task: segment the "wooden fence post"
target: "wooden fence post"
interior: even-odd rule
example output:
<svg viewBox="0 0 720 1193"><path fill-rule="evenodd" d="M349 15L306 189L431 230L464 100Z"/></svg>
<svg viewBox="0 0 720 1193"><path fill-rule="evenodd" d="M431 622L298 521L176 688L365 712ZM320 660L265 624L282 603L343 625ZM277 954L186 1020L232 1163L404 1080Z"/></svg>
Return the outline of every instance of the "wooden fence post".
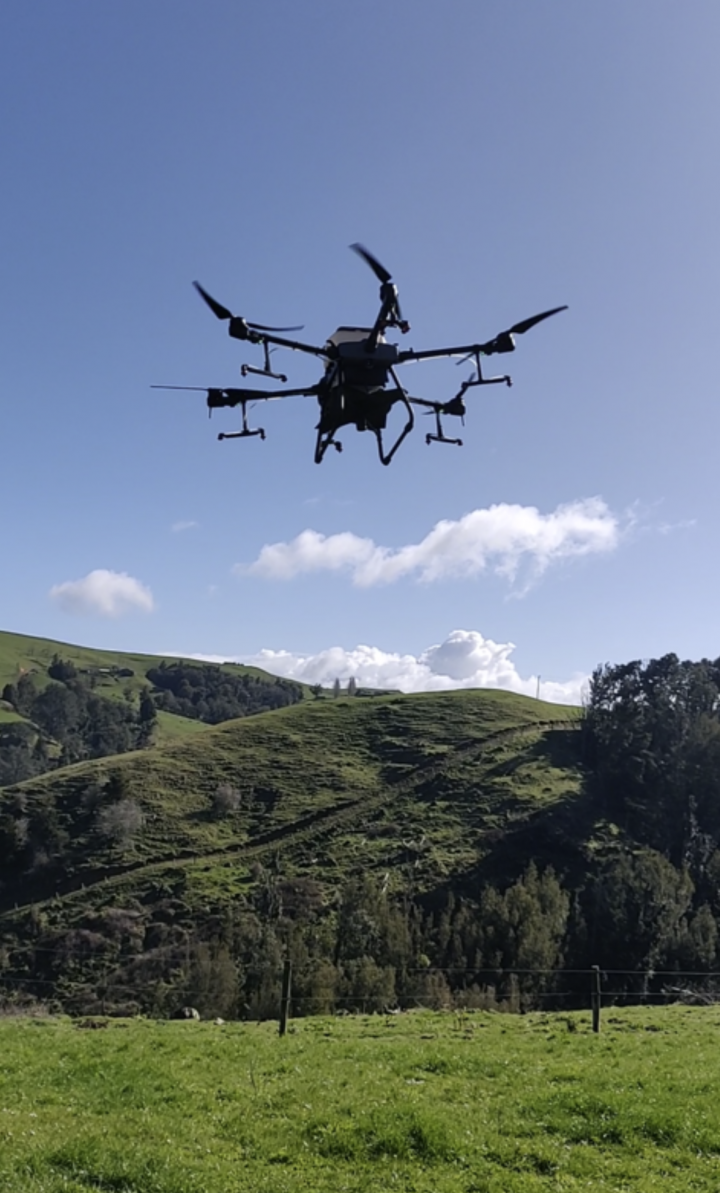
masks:
<svg viewBox="0 0 720 1193"><path fill-rule="evenodd" d="M284 963L282 981L280 1013L279 1028L279 1036L285 1036L290 1007L291 989L291 974L292 970L290 958L287 958Z"/></svg>
<svg viewBox="0 0 720 1193"><path fill-rule="evenodd" d="M591 1002L592 1012L592 1029L594 1033L599 1033L600 1029L601 993L601 980L600 967L595 964L592 968Z"/></svg>

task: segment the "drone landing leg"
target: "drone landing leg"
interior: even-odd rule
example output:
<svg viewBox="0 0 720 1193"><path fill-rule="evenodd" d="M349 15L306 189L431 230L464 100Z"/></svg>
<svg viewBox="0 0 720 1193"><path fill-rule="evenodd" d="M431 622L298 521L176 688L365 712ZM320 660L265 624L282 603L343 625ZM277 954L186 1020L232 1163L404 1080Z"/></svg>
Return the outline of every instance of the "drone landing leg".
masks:
<svg viewBox="0 0 720 1193"><path fill-rule="evenodd" d="M232 439L256 436L260 436L264 440L266 438L264 429L260 428L251 430L250 429L232 433L218 433L218 440Z"/></svg>
<svg viewBox="0 0 720 1193"><path fill-rule="evenodd" d="M332 444L338 453L342 451L342 444L333 438L337 428L335 428L323 435L322 431L318 430L314 458L314 462L319 465L322 461L326 451Z"/></svg>
<svg viewBox="0 0 720 1193"><path fill-rule="evenodd" d="M510 388L512 385L512 378L508 375L504 375L487 378L483 377L481 361L481 353L478 352L474 354L476 369L476 378L462 384L460 392L458 396L461 397L467 389L472 387L490 384L499 384L503 383Z"/></svg>
<svg viewBox="0 0 720 1193"><path fill-rule="evenodd" d="M218 433L218 440L241 438L259 436L263 441L265 438L265 432L263 428L249 429L247 422L247 417L246 402L244 399L241 403L243 423L242 431L231 433Z"/></svg>
<svg viewBox="0 0 720 1193"><path fill-rule="evenodd" d="M394 455L406 437L412 430L414 426L414 413L405 393L394 370L391 367L390 372L396 384L400 399L405 406L408 413L408 421L392 448L386 455L384 451L381 430L373 428L377 441L379 457L383 465L389 465Z"/></svg>
<svg viewBox="0 0 720 1193"><path fill-rule="evenodd" d="M436 434L427 433L425 437L426 445L428 445L432 442L446 443L452 445L463 446L463 441L459 438L449 438L445 436L442 428L440 411L437 407L434 412L436 419Z"/></svg>
<svg viewBox="0 0 720 1193"><path fill-rule="evenodd" d="M267 340L263 341L264 357L264 367L260 368L246 364L241 365L241 374L244 376L251 374L271 377L284 383L287 382L287 375L273 372L271 368L270 353L270 349Z"/></svg>

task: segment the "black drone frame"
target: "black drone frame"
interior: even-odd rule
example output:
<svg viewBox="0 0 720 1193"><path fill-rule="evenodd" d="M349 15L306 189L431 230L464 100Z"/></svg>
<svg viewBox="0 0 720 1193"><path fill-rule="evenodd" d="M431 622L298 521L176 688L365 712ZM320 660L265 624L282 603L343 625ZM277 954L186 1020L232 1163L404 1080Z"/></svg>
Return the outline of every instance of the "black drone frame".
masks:
<svg viewBox="0 0 720 1193"><path fill-rule="evenodd" d="M315 463L320 463L329 447L342 451L342 445L335 435L342 426L355 424L357 430L371 430L376 439L380 461L387 466L415 425L414 404L435 415L436 430L425 435L426 445L434 442L462 446L462 440L445 435L442 422L443 415L464 418L466 411L464 397L469 388L498 384L513 385L509 374L484 378L481 358L515 351L515 338L551 316L567 309L567 305L553 308L519 322L486 342L446 348L401 351L381 340L388 328L397 328L405 335L411 326L402 316L396 284L384 266L361 244L350 245L363 258L380 282L380 308L373 327L360 348L354 345L352 354L344 344L330 341L322 347L283 337L277 333L297 331L302 327L270 327L245 320L217 302L197 281L193 285L217 318L228 321L229 336L263 347L264 368L243 364L240 373L268 376L285 384L287 375L271 370L271 353L274 348L284 348L314 356L325 361L325 376L313 386L266 391L242 388L213 388L193 386L152 386L158 388L206 391L208 409L241 406L242 430L218 435L219 440L253 437L265 438L265 429L248 427L247 408L258 401L271 401L293 396L317 397L321 409L314 454ZM439 402L410 396L401 383L395 367L410 362L455 357L474 361L474 372L449 402ZM389 452L385 450L382 433L388 412L399 401L407 411L407 421ZM385 389L388 377L394 382L395 389Z"/></svg>

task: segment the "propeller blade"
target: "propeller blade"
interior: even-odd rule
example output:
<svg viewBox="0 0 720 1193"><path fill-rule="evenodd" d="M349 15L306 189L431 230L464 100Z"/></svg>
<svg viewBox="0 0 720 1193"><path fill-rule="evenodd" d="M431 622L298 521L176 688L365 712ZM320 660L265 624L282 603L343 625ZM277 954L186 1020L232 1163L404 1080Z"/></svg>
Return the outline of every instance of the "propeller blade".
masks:
<svg viewBox="0 0 720 1193"><path fill-rule="evenodd" d="M391 281L391 275L385 268L365 247L358 243L353 243L349 247L365 260L368 265L382 284Z"/></svg>
<svg viewBox="0 0 720 1193"><path fill-rule="evenodd" d="M218 319L227 320L233 319L232 312L218 302L201 286L199 282L194 281L193 285L206 303ZM284 327L275 327L246 321L242 321L250 328L261 331L276 332L289 332L302 330L305 325L299 325Z"/></svg>
<svg viewBox="0 0 720 1193"><path fill-rule="evenodd" d="M509 329L509 334L523 334L537 324L546 319L568 308L567 304L541 313L517 323Z"/></svg>
<svg viewBox="0 0 720 1193"><path fill-rule="evenodd" d="M255 330L274 332L290 332L302 330L305 325L299 325L284 327L275 327L252 322L248 322L247 326Z"/></svg>
<svg viewBox="0 0 720 1193"><path fill-rule="evenodd" d="M201 286L199 282L195 281L192 283L200 295L218 319L224 320L233 318L232 313L218 302Z"/></svg>

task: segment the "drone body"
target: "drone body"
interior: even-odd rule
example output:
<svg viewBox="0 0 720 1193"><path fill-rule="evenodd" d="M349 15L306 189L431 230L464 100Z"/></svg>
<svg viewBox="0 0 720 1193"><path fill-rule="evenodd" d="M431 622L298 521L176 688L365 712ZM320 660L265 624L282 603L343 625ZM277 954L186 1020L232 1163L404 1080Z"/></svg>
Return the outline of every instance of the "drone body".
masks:
<svg viewBox="0 0 720 1193"><path fill-rule="evenodd" d="M385 330L397 327L404 335L411 327L402 317L397 290L388 271L362 246L354 243L351 247L365 260L380 281L380 310L372 328L339 327L321 348L279 336L279 332L297 331L301 328L270 328L235 316L207 293L197 282L193 284L217 318L228 321L230 337L262 346L264 353L264 368L244 364L241 368L242 376L252 373L286 382L286 376L271 370L270 345L312 354L324 362L324 374L315 385L297 389L262 390L257 389L157 386L153 388L200 389L207 392L208 409L241 406L243 424L241 431L219 434L219 439L265 436L264 429L247 427L247 405L259 401L302 396L317 398L320 409L314 459L319 464L330 446L343 450L335 436L342 426L353 425L359 431L371 431L376 439L381 462L387 466L414 425L413 405L423 407L436 418L436 432L426 434L426 443L439 442L462 446L462 440L445 436L441 420L444 415L463 417L466 411L464 397L468 389L485 384L512 384L510 376L483 377L481 357L514 351L514 337L567 307L557 307L518 323L487 342L447 348L401 351L397 345L385 342ZM475 371L448 402L439 402L410 396L401 382L396 368L410 361L457 357L474 360ZM403 406L407 422L389 451L382 442L388 416L394 405Z"/></svg>

